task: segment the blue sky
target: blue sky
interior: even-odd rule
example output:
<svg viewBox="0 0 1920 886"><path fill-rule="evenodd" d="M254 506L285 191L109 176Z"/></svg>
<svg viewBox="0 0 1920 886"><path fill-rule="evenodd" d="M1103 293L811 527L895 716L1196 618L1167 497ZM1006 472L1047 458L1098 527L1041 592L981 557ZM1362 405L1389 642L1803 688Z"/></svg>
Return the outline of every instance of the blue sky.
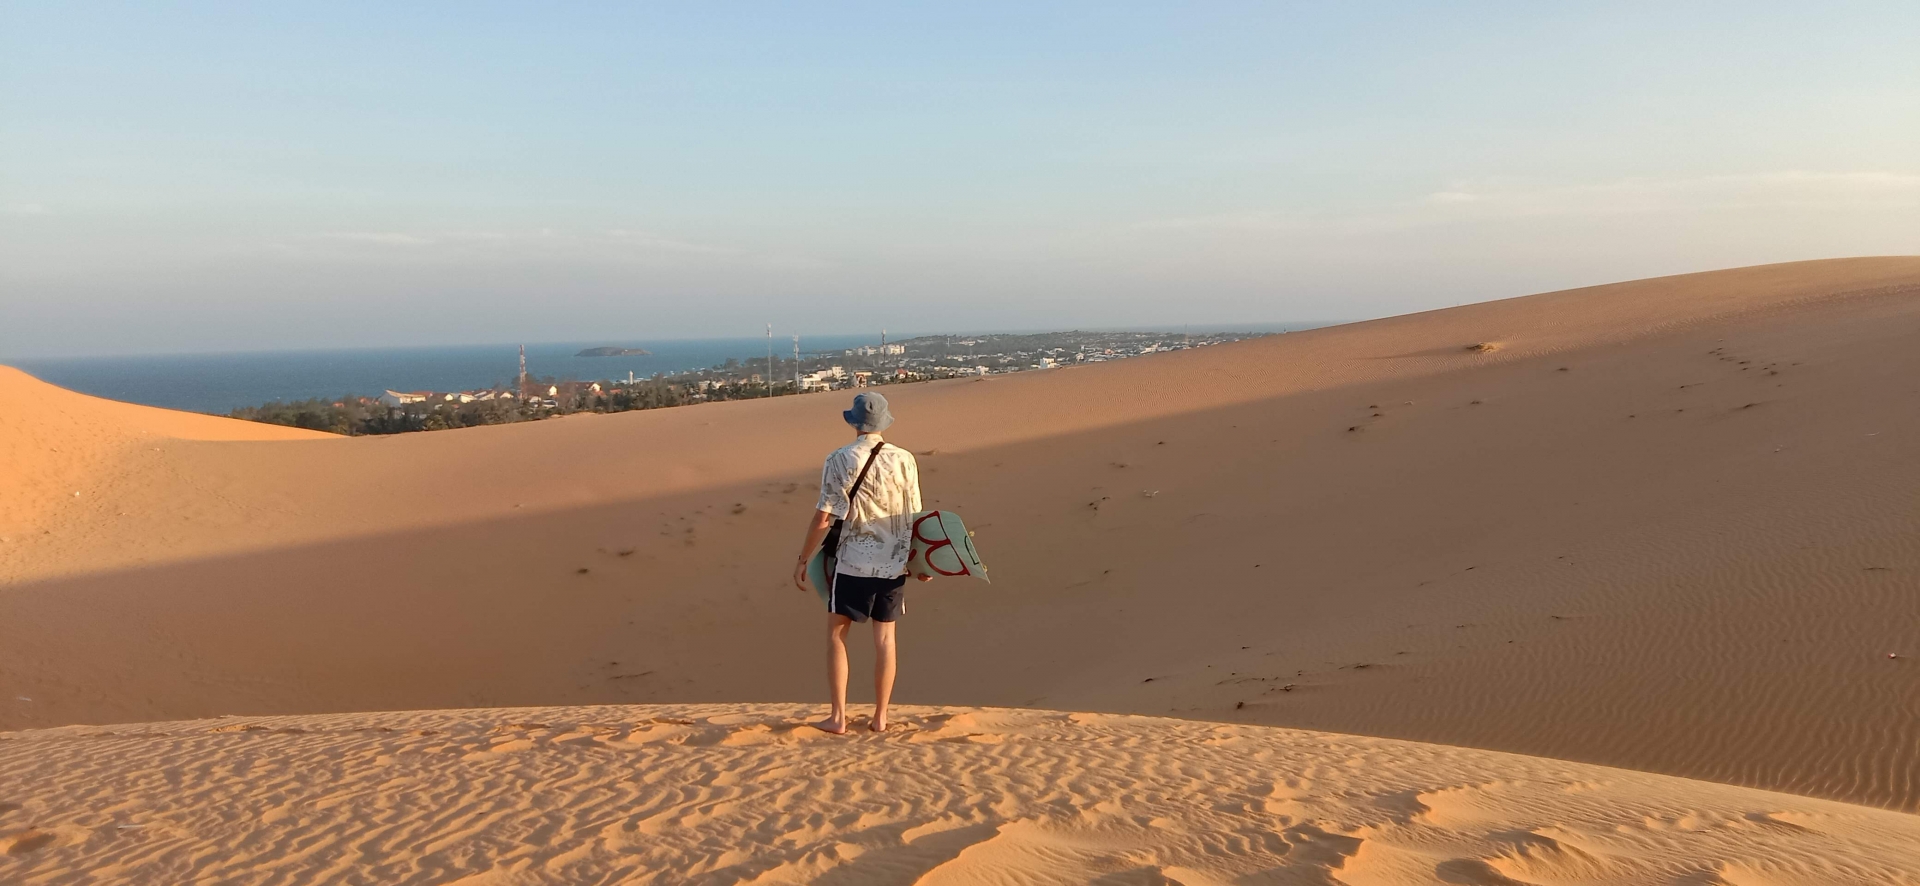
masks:
<svg viewBox="0 0 1920 886"><path fill-rule="evenodd" d="M31 4L0 1L0 357L505 341L753 335L768 321L783 333L1198 324L1358 318L1643 276L1812 257L1920 252L1920 4L1334 4L530 4Z"/></svg>

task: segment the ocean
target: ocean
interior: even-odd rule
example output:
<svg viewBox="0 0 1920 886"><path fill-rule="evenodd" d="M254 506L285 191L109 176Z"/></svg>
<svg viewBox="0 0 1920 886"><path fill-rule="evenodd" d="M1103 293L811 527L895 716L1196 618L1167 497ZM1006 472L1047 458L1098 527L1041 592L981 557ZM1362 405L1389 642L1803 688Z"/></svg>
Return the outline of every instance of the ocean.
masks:
<svg viewBox="0 0 1920 886"><path fill-rule="evenodd" d="M219 414L272 401L348 395L376 396L388 389L448 391L511 386L517 373L518 344L438 347L353 349L13 360L4 361L50 383L105 398L168 408ZM527 344L528 374L565 380L594 380L675 373L714 366L730 359L765 361L768 341L758 338L647 341L596 341ZM838 351L879 341L877 334L802 337L802 351ZM579 350L600 346L639 348L652 352L644 357L575 357ZM775 338L775 353L790 358L792 338Z"/></svg>
<svg viewBox="0 0 1920 886"><path fill-rule="evenodd" d="M454 391L511 386L517 372L517 344L477 345L2 360L54 385L110 399L175 409L220 414L273 401L379 395L384 391ZM643 341L600 340L526 345L529 375L564 380L594 380L672 374L720 365L728 359L765 361L768 343L764 337ZM834 353L880 341L877 333L802 336L803 354ZM1326 323L1298 322L1192 327L1190 332L1217 331L1273 332L1313 328ZM646 349L650 355L621 357L576 357L580 350L602 346ZM791 357L792 338L775 337L773 344L777 356ZM1169 331L1139 328L1113 331Z"/></svg>

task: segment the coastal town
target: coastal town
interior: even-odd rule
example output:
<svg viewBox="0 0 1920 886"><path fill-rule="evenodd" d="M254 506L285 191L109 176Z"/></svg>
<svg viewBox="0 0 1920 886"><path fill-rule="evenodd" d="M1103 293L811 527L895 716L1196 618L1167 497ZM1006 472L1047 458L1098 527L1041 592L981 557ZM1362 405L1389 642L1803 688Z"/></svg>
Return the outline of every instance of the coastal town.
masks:
<svg viewBox="0 0 1920 886"><path fill-rule="evenodd" d="M1267 334L1251 332L1168 333L1071 331L1027 334L937 335L888 340L883 331L873 344L827 351L805 351L796 337L787 352L756 359L731 359L710 367L643 378L583 379L542 375L522 355L512 384L456 391L384 390L379 394L273 403L233 410L232 417L352 435L386 434L535 420L578 412L616 412L956 378L1051 370L1216 345Z"/></svg>

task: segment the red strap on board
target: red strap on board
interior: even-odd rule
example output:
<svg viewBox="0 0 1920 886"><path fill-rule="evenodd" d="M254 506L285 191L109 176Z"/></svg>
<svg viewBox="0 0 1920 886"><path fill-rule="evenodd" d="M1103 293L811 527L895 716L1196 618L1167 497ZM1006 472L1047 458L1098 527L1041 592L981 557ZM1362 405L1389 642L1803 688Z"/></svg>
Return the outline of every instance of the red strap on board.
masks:
<svg viewBox="0 0 1920 886"><path fill-rule="evenodd" d="M913 532L915 539L926 545L925 564L929 570L948 577L970 575L964 559L956 555L956 561L960 563L962 569L958 572L951 572L941 569L932 562L931 553L943 547L951 547L953 543L951 538L936 540L928 538L921 533L920 524L929 519L938 518L938 510L926 514L913 523Z"/></svg>

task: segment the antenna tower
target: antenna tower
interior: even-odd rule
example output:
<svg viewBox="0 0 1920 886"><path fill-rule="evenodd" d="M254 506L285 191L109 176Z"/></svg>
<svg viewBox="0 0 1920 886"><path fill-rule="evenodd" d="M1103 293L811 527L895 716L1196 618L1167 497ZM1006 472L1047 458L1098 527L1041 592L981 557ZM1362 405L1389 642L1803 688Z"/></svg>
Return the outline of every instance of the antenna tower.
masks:
<svg viewBox="0 0 1920 886"><path fill-rule="evenodd" d="M524 399L527 393L527 371L525 351L523 343L519 348L518 389L518 396Z"/></svg>
<svg viewBox="0 0 1920 886"><path fill-rule="evenodd" d="M793 337L794 381L794 388L797 393L800 389L800 338L797 333Z"/></svg>

